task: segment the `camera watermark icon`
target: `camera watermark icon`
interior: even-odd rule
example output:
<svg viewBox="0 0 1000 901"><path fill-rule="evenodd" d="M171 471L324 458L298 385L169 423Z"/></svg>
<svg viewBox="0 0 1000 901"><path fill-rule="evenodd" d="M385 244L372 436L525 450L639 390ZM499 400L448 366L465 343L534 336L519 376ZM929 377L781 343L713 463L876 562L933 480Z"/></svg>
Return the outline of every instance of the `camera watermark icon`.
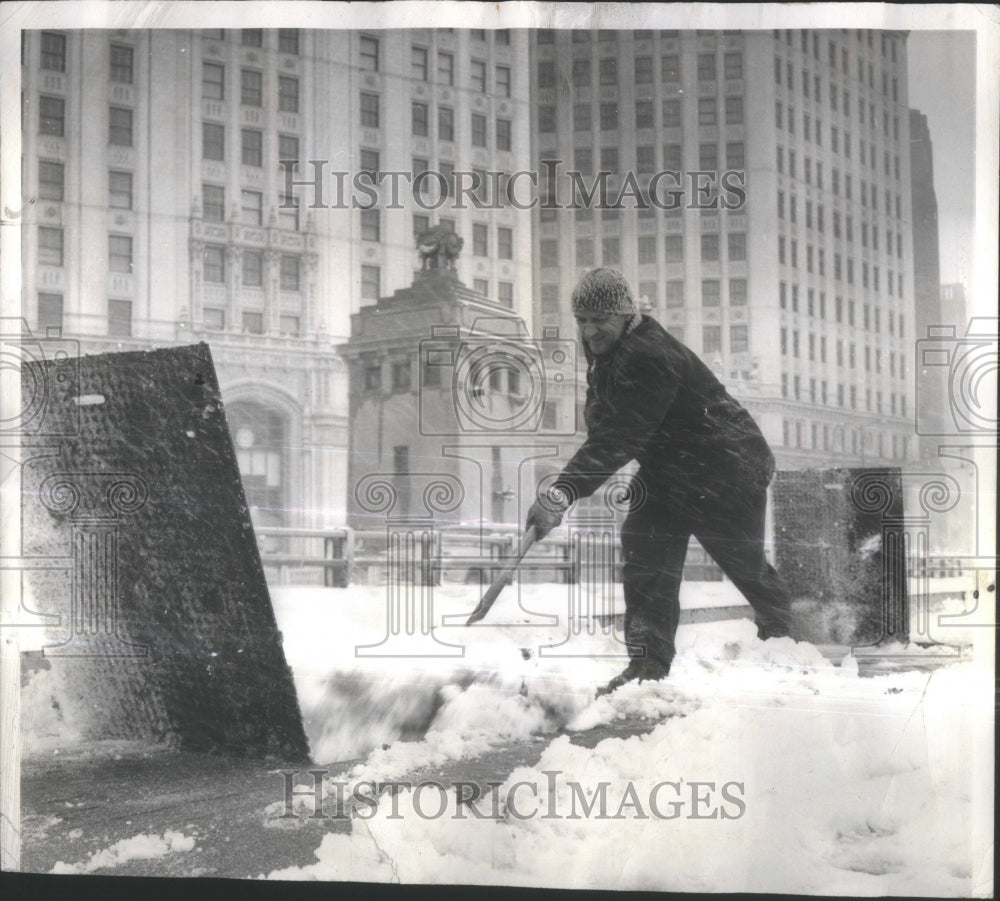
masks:
<svg viewBox="0 0 1000 901"><path fill-rule="evenodd" d="M25 320L3 316L0 320L0 368L5 382L10 376L19 380L21 396L17 409L5 409L0 419L0 438L56 438L74 436L79 431L81 401L79 395L79 342L62 337L59 329L48 329L44 336L33 335Z"/></svg>
<svg viewBox="0 0 1000 901"><path fill-rule="evenodd" d="M581 510L575 507L576 497L566 497L570 504L566 519L568 550L574 568L568 583L566 631L562 641L539 648L539 657L628 658L630 649L619 626L624 619L617 606L617 584L621 582L618 556L619 540L617 519L644 504L647 494L645 483L637 476L615 476L605 483L602 494L603 508ZM548 489L558 478L557 474L542 479L539 490L539 503L550 507ZM644 645L632 645L631 653L645 655Z"/></svg>
<svg viewBox="0 0 1000 901"><path fill-rule="evenodd" d="M69 522L72 572L68 636L62 641L43 648L47 657L143 657L148 655L147 646L129 641L120 634L119 610L120 604L120 534L125 517L138 513L146 505L149 495L148 485L142 477L127 473L100 473L56 472L44 479L39 488L39 500L54 519Z"/></svg>
<svg viewBox="0 0 1000 901"><path fill-rule="evenodd" d="M929 326L927 337L917 340L916 393L916 433L925 436L950 436L983 433L995 436L998 427L996 379L1000 363L998 359L998 325L1000 318L974 317L969 321L964 335L959 335L955 325Z"/></svg>
<svg viewBox="0 0 1000 901"><path fill-rule="evenodd" d="M434 515L451 513L460 506L464 497L464 488L458 478L446 473L412 473L404 474L372 473L362 478L354 490L359 507L369 513L383 514L386 518L386 629L384 637L376 644L355 646L355 657L464 657L464 646L441 641L435 634L436 623L433 590L439 576L436 562L439 555L440 536ZM423 512L417 515L391 515L400 504L401 493L411 497L420 488Z"/></svg>
<svg viewBox="0 0 1000 901"><path fill-rule="evenodd" d="M574 435L577 429L575 395L577 356L575 339L559 338L558 329L546 327L541 338L532 340L523 321L512 317L479 317L465 336L459 325L433 326L431 337L420 341L419 419L421 434L428 436L454 436L466 434L518 434L543 432L548 435ZM573 394L573 403L557 403L566 391Z"/></svg>

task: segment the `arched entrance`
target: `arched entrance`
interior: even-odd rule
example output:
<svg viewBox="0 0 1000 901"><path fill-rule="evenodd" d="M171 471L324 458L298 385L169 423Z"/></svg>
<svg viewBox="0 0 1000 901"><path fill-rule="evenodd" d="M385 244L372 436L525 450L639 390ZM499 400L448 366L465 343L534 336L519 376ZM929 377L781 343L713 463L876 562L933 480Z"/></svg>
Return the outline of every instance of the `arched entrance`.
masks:
<svg viewBox="0 0 1000 901"><path fill-rule="evenodd" d="M254 524L258 526L286 526L288 505L286 495L288 486L287 465L288 428L286 419L281 413L257 403L246 401L239 401L227 406L226 410L245 493Z"/></svg>

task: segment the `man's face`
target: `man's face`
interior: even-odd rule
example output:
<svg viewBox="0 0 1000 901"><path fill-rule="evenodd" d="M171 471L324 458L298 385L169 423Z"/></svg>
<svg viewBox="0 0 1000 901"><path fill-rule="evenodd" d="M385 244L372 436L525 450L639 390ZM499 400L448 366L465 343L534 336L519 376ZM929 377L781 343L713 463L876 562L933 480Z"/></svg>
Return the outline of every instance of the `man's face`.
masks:
<svg viewBox="0 0 1000 901"><path fill-rule="evenodd" d="M619 315L603 315L581 312L574 315L582 338L591 354L600 356L611 352L624 333L630 317Z"/></svg>

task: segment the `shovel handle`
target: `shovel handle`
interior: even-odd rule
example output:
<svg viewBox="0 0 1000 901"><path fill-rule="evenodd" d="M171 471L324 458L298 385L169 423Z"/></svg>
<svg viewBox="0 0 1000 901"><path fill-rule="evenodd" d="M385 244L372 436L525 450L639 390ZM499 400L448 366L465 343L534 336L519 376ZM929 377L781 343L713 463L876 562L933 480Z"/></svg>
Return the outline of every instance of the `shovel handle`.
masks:
<svg viewBox="0 0 1000 901"><path fill-rule="evenodd" d="M519 547L516 557L504 567L486 592L466 623L467 627L484 618L503 589L506 585L509 578L516 569L527 552L535 542L537 533L534 525L526 530Z"/></svg>

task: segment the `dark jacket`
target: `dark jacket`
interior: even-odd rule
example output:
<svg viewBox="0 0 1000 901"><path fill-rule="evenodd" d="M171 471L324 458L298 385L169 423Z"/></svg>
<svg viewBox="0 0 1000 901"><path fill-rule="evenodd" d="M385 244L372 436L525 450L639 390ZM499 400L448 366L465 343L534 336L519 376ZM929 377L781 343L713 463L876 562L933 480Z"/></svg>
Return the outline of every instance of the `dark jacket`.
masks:
<svg viewBox="0 0 1000 901"><path fill-rule="evenodd" d="M774 472L774 457L753 418L728 392L702 360L648 316L642 316L640 323L623 335L611 353L597 358L587 354L589 364L585 414L588 439L574 455L556 481L574 497L588 496L625 464L634 459L640 464L639 475L651 495L666 499L681 490L712 491L766 486Z"/></svg>

